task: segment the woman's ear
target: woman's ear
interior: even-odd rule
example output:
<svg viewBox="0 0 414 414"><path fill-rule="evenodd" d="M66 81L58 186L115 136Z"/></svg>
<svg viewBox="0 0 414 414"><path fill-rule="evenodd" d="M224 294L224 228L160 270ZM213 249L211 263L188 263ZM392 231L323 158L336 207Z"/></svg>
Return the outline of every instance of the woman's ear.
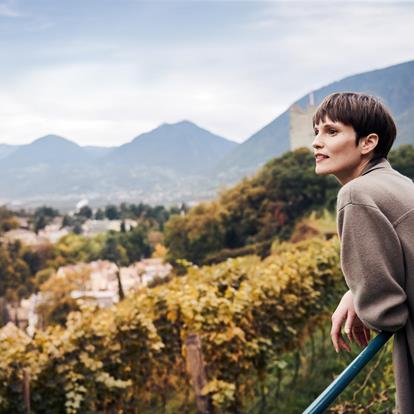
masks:
<svg viewBox="0 0 414 414"><path fill-rule="evenodd" d="M370 134L365 137L361 138L360 142L361 152L363 155L368 154L373 151L378 144L379 140L379 138L377 134L373 133L371 134Z"/></svg>

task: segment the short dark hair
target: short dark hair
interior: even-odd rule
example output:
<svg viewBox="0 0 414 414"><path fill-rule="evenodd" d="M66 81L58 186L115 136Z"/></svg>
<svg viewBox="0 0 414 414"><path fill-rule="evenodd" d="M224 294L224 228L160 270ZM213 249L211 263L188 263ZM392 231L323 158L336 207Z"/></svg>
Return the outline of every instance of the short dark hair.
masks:
<svg viewBox="0 0 414 414"><path fill-rule="evenodd" d="M384 157L386 158L395 140L397 131L395 123L390 112L382 102L376 97L365 94L350 92L343 92L339 93L334 93L326 97L318 107L313 117L313 126L317 125L320 121L324 121L327 117L334 122L340 122L348 126L352 126L356 133L356 145L360 139L374 133L378 135L379 139L378 143L374 150L374 158Z"/></svg>

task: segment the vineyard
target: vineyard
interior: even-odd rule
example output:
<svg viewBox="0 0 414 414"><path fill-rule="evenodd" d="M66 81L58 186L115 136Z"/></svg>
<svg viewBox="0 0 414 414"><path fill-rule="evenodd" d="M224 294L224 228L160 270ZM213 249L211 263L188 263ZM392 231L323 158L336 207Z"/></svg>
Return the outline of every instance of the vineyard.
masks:
<svg viewBox="0 0 414 414"><path fill-rule="evenodd" d="M0 306L39 290L50 296L45 309L36 309L49 327L30 338L10 325L0 330L0 414L25 413L41 414L110 413L195 413L201 399L211 413L243 413L249 414L301 412L356 355L359 349L353 347L353 355L334 353L329 337L330 317L346 288L339 266L339 244L335 234L335 216L322 208L332 207L337 184L313 175L313 157L307 151L298 150L266 164L257 175L222 194L218 200L197 205L184 214L142 206L120 206L119 214L137 219L140 225L133 231L99 235L91 239L71 233L54 245L35 251L16 243L0 246ZM130 263L160 249L162 243L168 261L175 265L177 273L168 283L142 288L113 307L104 309L70 306L70 277L59 281L51 276L59 266L104 258L119 263ZM395 393L389 345L354 382L330 409L330 413L392 413ZM412 177L412 147L402 146L390 155L392 162L402 173ZM15 225L12 213L0 208L0 229L6 230ZM194 359L201 361L203 381L194 386L196 376L189 362ZM201 352L197 359L193 352L195 347ZM45 208L37 213L43 218Z"/></svg>
<svg viewBox="0 0 414 414"><path fill-rule="evenodd" d="M322 325L344 287L338 264L338 242L335 238L330 240L314 239L295 244L285 243L274 245L272 254L263 261L254 256L232 259L217 265L202 267L188 266L185 276L176 278L167 284L143 290L114 307L101 310L89 308L70 314L66 327L53 327L44 332L38 332L33 339L19 335L9 335L0 342L0 413L24 412L23 389L23 376L28 375L30 379L30 405L33 413L91 413L194 412L194 395L186 365L186 340L193 333L200 337L208 382L202 391L216 412L244 412L249 402L260 394L264 395L269 367L277 366L283 354L300 348L318 326Z"/></svg>

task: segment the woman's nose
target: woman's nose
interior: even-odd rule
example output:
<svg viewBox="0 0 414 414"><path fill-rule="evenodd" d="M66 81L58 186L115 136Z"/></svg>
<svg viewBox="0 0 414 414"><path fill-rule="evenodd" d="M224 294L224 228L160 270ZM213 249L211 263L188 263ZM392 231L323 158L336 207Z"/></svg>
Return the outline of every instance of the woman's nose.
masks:
<svg viewBox="0 0 414 414"><path fill-rule="evenodd" d="M317 136L316 134L312 143L312 147L315 149L321 148L323 145L320 139L319 134Z"/></svg>

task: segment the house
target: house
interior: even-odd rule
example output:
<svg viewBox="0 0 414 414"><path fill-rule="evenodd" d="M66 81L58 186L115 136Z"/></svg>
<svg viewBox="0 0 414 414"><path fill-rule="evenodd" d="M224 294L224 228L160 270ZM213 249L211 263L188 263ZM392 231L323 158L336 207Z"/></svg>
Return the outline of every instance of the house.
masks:
<svg viewBox="0 0 414 414"><path fill-rule="evenodd" d="M158 258L152 258L150 259L144 259L129 266L118 269L117 264L104 260L100 260L87 263L81 263L60 267L57 272L57 276L64 277L71 273L83 274L87 278L80 285L73 297L80 300L83 296L89 303L94 296L99 306L106 307L110 297L113 303L118 301L119 284L118 279L118 270L124 293L127 295L140 288L146 286L156 278L165 278L171 274L172 266Z"/></svg>
<svg viewBox="0 0 414 414"><path fill-rule="evenodd" d="M86 236L91 237L101 233L112 231L110 230L119 232L121 230L122 220L110 220L107 219L103 220L87 220L82 226L82 233ZM126 231L130 230L138 224L135 220L126 219L124 222Z"/></svg>
<svg viewBox="0 0 414 414"><path fill-rule="evenodd" d="M40 236L33 232L29 230L23 229L16 229L6 232L1 239L7 243L11 243L15 241L19 241L23 244L29 246L38 246L44 244L48 244L49 240L42 236Z"/></svg>
<svg viewBox="0 0 414 414"><path fill-rule="evenodd" d="M134 267L136 273L140 275L141 282L145 287L156 278L165 278L170 275L172 269L172 265L168 263L164 263L163 259L157 258L148 258L135 263L129 267Z"/></svg>
<svg viewBox="0 0 414 414"><path fill-rule="evenodd" d="M36 312L36 308L42 300L41 292L37 294L32 294L29 298L21 300L18 306L11 304L6 305L8 317L9 321L13 322L15 326L24 331L31 337L33 336L38 323L38 316Z"/></svg>
<svg viewBox="0 0 414 414"><path fill-rule="evenodd" d="M95 291L91 290L85 291L76 290L71 292L71 297L76 300L84 304L94 305L97 304L101 308L106 308L111 306L119 301L118 293L109 290L105 291Z"/></svg>
<svg viewBox="0 0 414 414"><path fill-rule="evenodd" d="M54 221L50 224L48 225L43 229L38 232L38 236L47 239L51 243L55 243L62 237L68 234L69 234L69 230L66 228L62 228L62 220L58 221Z"/></svg>

